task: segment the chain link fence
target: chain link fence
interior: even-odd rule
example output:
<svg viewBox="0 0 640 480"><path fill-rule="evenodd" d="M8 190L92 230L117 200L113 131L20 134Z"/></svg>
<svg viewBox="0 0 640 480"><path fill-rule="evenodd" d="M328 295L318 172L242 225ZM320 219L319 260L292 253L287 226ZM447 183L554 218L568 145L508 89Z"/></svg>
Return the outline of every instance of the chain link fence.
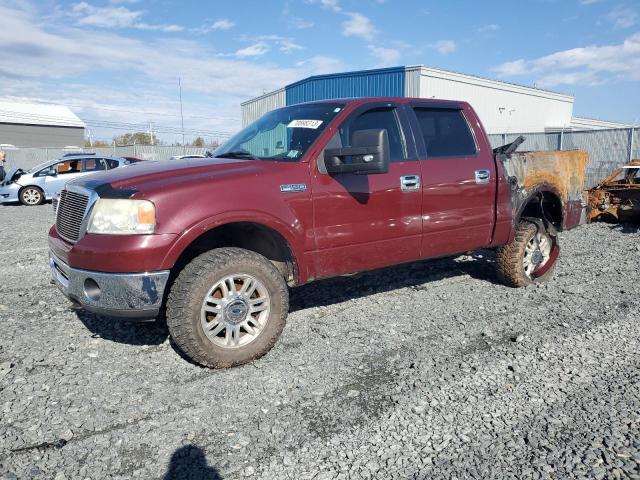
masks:
<svg viewBox="0 0 640 480"><path fill-rule="evenodd" d="M26 147L5 149L8 170L16 167L28 169L47 161L61 158L64 154L80 152L87 153L95 152L95 155L121 157L134 157L141 158L145 160L165 160L177 155L203 155L207 150L211 150L211 147L192 147L153 145L128 145L124 146L117 146L94 148L81 148L77 149L57 148Z"/></svg>
<svg viewBox="0 0 640 480"><path fill-rule="evenodd" d="M576 149L588 151L590 159L586 177L586 188L592 187L614 170L633 159L640 159L640 128L633 129L616 129L543 133L514 133L488 135L493 148L512 142L520 135L526 136L526 140L520 148L521 151L542 150L546 151L557 150L572 150ZM111 156L129 156L152 160L165 160L176 155L203 155L209 148L173 146L130 145L99 148L90 148L73 151L94 152L98 155ZM15 167L27 169L46 161L59 158L72 150L60 148L18 148L6 150L8 170Z"/></svg>

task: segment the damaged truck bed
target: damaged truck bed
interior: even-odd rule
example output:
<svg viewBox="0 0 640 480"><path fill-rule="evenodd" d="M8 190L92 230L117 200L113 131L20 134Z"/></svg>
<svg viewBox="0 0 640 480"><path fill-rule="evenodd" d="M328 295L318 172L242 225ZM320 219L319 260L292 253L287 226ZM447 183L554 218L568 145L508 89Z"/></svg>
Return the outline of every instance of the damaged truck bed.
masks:
<svg viewBox="0 0 640 480"><path fill-rule="evenodd" d="M578 150L570 151L531 151L519 152L496 149L496 153L505 169L505 176L510 185L511 203L514 218L518 218L517 213L522 212L522 216L541 216L558 229L570 229L587 221L585 186L586 169L589 160L587 152ZM552 223L553 218L562 218L562 224ZM531 202L531 198L537 198L537 202ZM518 148L516 143L511 149ZM556 195L549 195L550 191Z"/></svg>

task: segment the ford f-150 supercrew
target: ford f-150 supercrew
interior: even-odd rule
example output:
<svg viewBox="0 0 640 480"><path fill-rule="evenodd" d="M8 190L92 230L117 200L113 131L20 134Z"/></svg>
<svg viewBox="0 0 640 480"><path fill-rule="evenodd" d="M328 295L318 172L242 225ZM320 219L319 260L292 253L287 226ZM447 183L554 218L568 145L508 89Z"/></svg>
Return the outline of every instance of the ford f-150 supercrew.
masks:
<svg viewBox="0 0 640 480"><path fill-rule="evenodd" d="M310 102L273 110L239 132L207 158L157 162L98 174L71 182L61 193L54 226L49 231L50 267L55 284L79 307L111 317L165 318L174 343L192 360L210 368L236 366L260 357L272 347L283 330L288 311L288 288L316 280L424 259L454 255L478 248L495 248L498 274L507 286L519 287L548 279L559 254L558 231L574 227L585 220L583 185L587 158L584 152L515 152L519 141L493 151L475 111L465 102L401 98L364 98Z"/></svg>

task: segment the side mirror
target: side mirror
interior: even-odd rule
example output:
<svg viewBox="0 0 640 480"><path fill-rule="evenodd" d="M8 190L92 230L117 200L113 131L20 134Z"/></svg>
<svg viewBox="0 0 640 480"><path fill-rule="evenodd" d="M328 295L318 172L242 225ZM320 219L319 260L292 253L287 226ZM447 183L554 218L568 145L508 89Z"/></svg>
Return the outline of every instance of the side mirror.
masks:
<svg viewBox="0 0 640 480"><path fill-rule="evenodd" d="M58 174L57 169L54 167L50 167L48 171L47 172L47 176L51 176L56 177Z"/></svg>
<svg viewBox="0 0 640 480"><path fill-rule="evenodd" d="M327 173L332 175L349 173L354 174L376 174L387 173L389 168L389 145L387 129L369 129L367 130L360 130L353 133L352 142L352 146L340 148L326 149L324 154L325 162L324 162Z"/></svg>

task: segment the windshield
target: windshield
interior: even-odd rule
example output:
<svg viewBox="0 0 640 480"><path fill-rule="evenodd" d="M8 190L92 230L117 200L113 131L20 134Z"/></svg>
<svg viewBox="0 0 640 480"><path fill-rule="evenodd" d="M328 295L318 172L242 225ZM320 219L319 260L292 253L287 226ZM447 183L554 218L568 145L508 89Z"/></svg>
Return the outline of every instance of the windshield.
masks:
<svg viewBox="0 0 640 480"><path fill-rule="evenodd" d="M38 171L52 164L52 161L50 160L48 161L47 161L35 166L28 170L28 173L33 173Z"/></svg>
<svg viewBox="0 0 640 480"><path fill-rule="evenodd" d="M220 157L284 161L298 161L324 130L331 121L343 108L345 104L331 103L317 103L296 105L275 110L266 114L255 122L246 127L213 152L213 157Z"/></svg>

